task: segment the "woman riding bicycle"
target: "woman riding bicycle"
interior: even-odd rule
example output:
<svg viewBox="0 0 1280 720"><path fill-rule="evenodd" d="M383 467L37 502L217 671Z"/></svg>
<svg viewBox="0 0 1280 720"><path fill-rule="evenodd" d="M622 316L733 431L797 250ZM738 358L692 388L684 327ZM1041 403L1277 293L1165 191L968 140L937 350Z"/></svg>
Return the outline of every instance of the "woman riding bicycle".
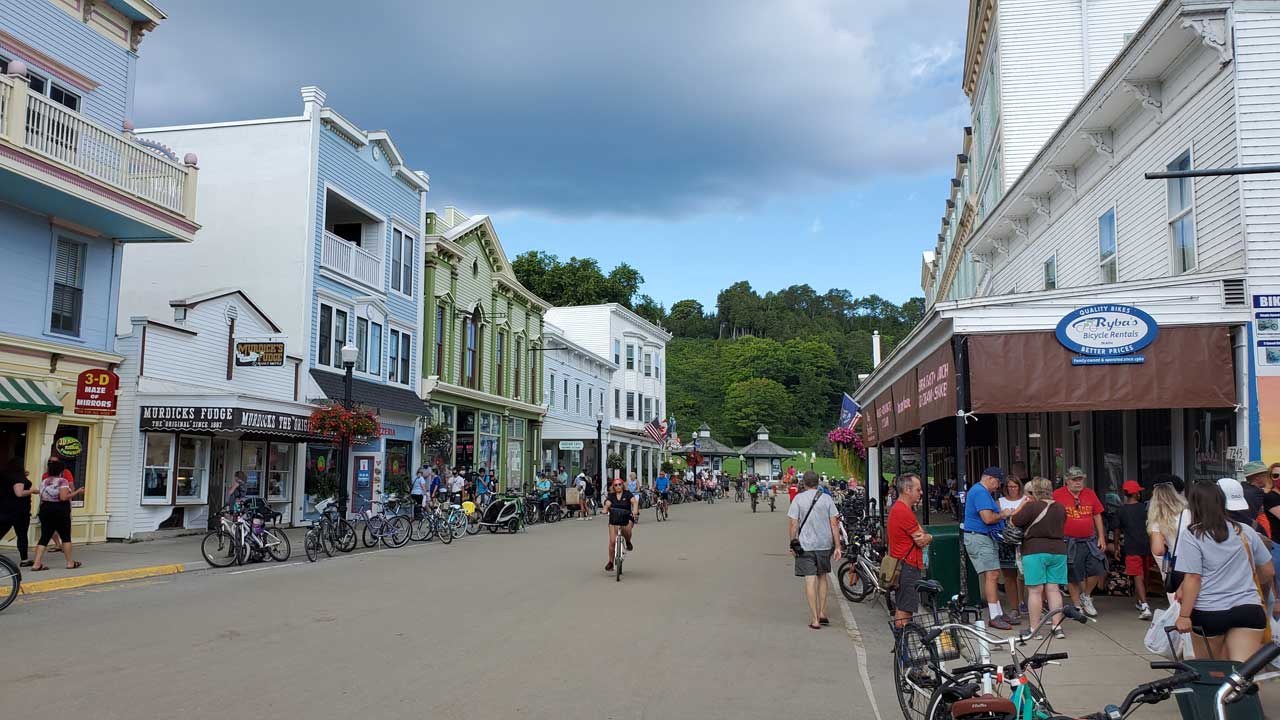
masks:
<svg viewBox="0 0 1280 720"><path fill-rule="evenodd" d="M626 543L627 552L633 550L632 540L634 525L634 518L638 513L638 498L626 488L622 479L614 478L611 488L604 501L604 509L608 514L609 541L608 546L608 562L605 568L606 572L614 570L613 554L617 535L620 531Z"/></svg>

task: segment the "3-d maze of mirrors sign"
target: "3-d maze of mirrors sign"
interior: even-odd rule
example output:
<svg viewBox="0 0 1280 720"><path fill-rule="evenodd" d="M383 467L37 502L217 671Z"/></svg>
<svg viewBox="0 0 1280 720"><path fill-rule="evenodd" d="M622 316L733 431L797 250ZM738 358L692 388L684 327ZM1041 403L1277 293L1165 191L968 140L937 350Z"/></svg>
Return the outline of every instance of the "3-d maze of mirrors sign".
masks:
<svg viewBox="0 0 1280 720"><path fill-rule="evenodd" d="M1055 333L1058 340L1063 346L1079 355L1071 360L1073 365L1114 364L1129 364L1145 362L1145 356L1133 354L1153 343L1158 334L1158 325L1150 315L1138 308L1125 305L1104 304L1084 307L1068 313L1058 324Z"/></svg>

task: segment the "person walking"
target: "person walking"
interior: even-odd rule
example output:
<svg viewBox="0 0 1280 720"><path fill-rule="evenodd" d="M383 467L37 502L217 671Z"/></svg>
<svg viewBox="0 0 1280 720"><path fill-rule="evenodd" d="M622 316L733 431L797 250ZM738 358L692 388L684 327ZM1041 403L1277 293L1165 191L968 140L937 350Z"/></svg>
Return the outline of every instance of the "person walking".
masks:
<svg viewBox="0 0 1280 720"><path fill-rule="evenodd" d="M1086 475L1080 467L1073 466L1067 469L1064 486L1055 491L1053 499L1065 508L1066 520L1064 531L1067 544L1068 586L1072 603L1082 609L1087 616L1096 617L1098 613L1090 595L1106 575L1106 563L1105 550L1106 536L1103 524L1104 505L1095 492L1085 486Z"/></svg>
<svg viewBox="0 0 1280 720"><path fill-rule="evenodd" d="M591 520L588 509L589 500L588 495L589 481L585 472L580 472L575 479L575 486L578 491L578 499L580 518L581 520Z"/></svg>
<svg viewBox="0 0 1280 720"><path fill-rule="evenodd" d="M1197 628L1204 632L1192 637L1196 657L1223 658L1241 663L1262 647L1268 627L1262 588L1269 587L1274 579L1269 554L1258 534L1252 528L1229 517L1225 495L1218 484L1194 482L1187 491L1192 524L1182 530L1178 539L1176 569L1185 574L1178 592L1181 610L1175 626L1179 632L1186 634Z"/></svg>
<svg viewBox="0 0 1280 720"><path fill-rule="evenodd" d="M1190 524L1190 516L1184 496L1178 491L1175 483L1163 476L1159 476L1153 488L1146 519L1147 530L1153 559L1157 561L1168 599L1172 602L1175 589L1173 561L1175 555L1177 542L1181 529Z"/></svg>
<svg viewBox="0 0 1280 720"><path fill-rule="evenodd" d="M1270 546L1272 561L1277 577L1273 594L1275 599L1272 609L1272 617L1280 617L1280 578L1280 484L1280 463L1274 463L1259 474L1257 470L1261 463L1251 462L1244 465L1244 472L1248 480L1264 489L1264 516L1272 541Z"/></svg>
<svg viewBox="0 0 1280 720"><path fill-rule="evenodd" d="M6 536L11 528L14 532L20 559L19 567L30 567L33 563L29 558L28 551L32 487L21 459L14 456L0 472L0 541Z"/></svg>
<svg viewBox="0 0 1280 720"><path fill-rule="evenodd" d="M412 482L410 490L410 497L413 507L413 515L415 520L421 519L426 500L428 484L429 482L426 476L427 470L424 465L417 472Z"/></svg>
<svg viewBox="0 0 1280 720"><path fill-rule="evenodd" d="M818 492L818 475L812 470L804 472L803 480L806 490L798 495L788 511L790 548L794 558L794 575L804 578L806 595L811 613L810 629L817 630L830 622L826 615L826 606L828 594L828 580L833 562L839 562L841 555L839 544L839 513L831 497Z"/></svg>
<svg viewBox="0 0 1280 720"><path fill-rule="evenodd" d="M1000 630L1011 630L1015 622L1003 613L998 593L998 580L1000 573L1000 564L996 538L1003 529L1005 520L1010 514L1002 509L992 495L1000 488L1004 478L1004 470L993 466L984 470L978 483L974 484L967 493L962 531L965 551L983 586L983 593L988 606L990 627Z"/></svg>
<svg viewBox="0 0 1280 720"><path fill-rule="evenodd" d="M913 509L921 500L923 493L919 476L913 473L906 473L896 479L898 500L893 504L888 517L886 531L889 555L899 561L899 571L895 599L895 625L900 628L908 622L919 610L919 593L916 586L923 574L923 549L931 543L933 538L921 528Z"/></svg>
<svg viewBox="0 0 1280 720"><path fill-rule="evenodd" d="M1148 508L1147 503L1141 501L1142 488L1138 481L1126 480L1122 485L1122 489L1125 494L1125 501L1119 512L1119 530L1121 537L1119 543L1124 559L1126 575L1133 578L1135 597L1139 620L1151 620L1152 612L1148 604L1146 589L1146 577L1154 563L1151 553L1150 540L1147 530L1147 522Z"/></svg>
<svg viewBox="0 0 1280 720"><path fill-rule="evenodd" d="M1046 598L1050 613L1062 607L1062 598L1059 586L1067 581L1067 550L1063 532L1067 514L1062 505L1054 502L1052 484L1047 478L1037 477L1027 483L1028 499L1011 519L1012 524L1025 530L1021 547L1023 569L1028 601L1028 629L1021 635L1024 640L1032 639L1033 632L1040 624ZM1054 620L1053 632L1058 640L1066 636L1060 626L1062 617Z"/></svg>
<svg viewBox="0 0 1280 720"><path fill-rule="evenodd" d="M1009 616L1015 625L1029 609L1024 600L1024 588L1017 562L1018 546L1002 541L998 546L1001 572L1003 576L1006 596L1011 606ZM1023 480L1015 474L1010 474L1004 484L1004 493L998 500L1001 510L1012 517L1028 500L1023 491Z"/></svg>
<svg viewBox="0 0 1280 720"><path fill-rule="evenodd" d="M40 500L38 515L41 525L41 533L36 549L32 571L44 571L50 568L43 562L47 547L54 534L59 536L67 570L81 567L82 563L73 560L71 526L71 500L84 494L84 488L74 488L74 481L61 460L55 457L49 460L46 473L42 477L39 490Z"/></svg>

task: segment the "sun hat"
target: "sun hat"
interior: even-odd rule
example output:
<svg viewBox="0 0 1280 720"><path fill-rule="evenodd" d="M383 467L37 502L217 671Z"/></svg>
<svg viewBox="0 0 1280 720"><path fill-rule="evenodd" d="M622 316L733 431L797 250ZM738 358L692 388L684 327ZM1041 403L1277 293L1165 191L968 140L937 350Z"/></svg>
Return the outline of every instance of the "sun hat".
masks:
<svg viewBox="0 0 1280 720"><path fill-rule="evenodd" d="M1085 472L1080 466L1071 466L1066 471L1064 475L1064 479L1081 478L1087 477Z"/></svg>
<svg viewBox="0 0 1280 720"><path fill-rule="evenodd" d="M1269 469L1267 465L1259 461L1251 461L1244 464L1243 469L1243 476L1247 478L1257 474L1265 473Z"/></svg>
<svg viewBox="0 0 1280 720"><path fill-rule="evenodd" d="M1122 485L1122 490L1127 494L1137 494L1141 493L1142 489L1141 485L1136 480L1125 480Z"/></svg>

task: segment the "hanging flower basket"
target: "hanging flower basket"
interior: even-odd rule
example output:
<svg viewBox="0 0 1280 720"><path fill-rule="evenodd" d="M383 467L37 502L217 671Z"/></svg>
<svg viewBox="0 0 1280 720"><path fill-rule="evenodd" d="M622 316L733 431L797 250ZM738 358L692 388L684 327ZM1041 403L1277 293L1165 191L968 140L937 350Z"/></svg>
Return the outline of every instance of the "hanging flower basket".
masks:
<svg viewBox="0 0 1280 720"><path fill-rule="evenodd" d="M686 456L686 464L691 467L696 467L704 465L705 463L704 457L696 450L689 452Z"/></svg>
<svg viewBox="0 0 1280 720"><path fill-rule="evenodd" d="M863 462L867 456L867 450L860 433L849 427L840 427L830 431L827 435L828 440L833 444L835 456L844 474L850 477L861 479Z"/></svg>
<svg viewBox="0 0 1280 720"><path fill-rule="evenodd" d="M313 432L340 441L345 440L357 444L379 437L381 430L380 424L376 416L371 410L359 406L349 409L338 403L330 403L317 408L311 413L310 424Z"/></svg>

